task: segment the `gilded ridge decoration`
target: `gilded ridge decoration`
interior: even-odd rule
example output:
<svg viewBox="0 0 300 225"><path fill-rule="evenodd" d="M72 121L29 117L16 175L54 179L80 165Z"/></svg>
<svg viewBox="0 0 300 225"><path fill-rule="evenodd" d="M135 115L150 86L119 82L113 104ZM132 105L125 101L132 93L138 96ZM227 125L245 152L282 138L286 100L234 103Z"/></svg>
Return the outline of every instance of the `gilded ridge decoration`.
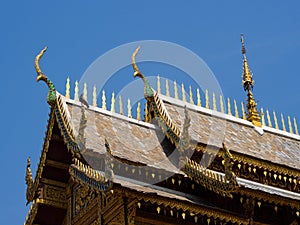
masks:
<svg viewBox="0 0 300 225"><path fill-rule="evenodd" d="M172 120L169 115L164 105L163 101L159 98L159 94L153 90L153 89L150 85L148 80L145 77L139 70L139 69L136 64L135 59L135 58L137 54L140 49L140 45L134 52L132 55L132 64L134 71L134 77L139 77L143 80L144 84L144 96L147 101L147 103L148 109L147 107L148 112L151 116L151 118L156 117L158 120L158 124L169 139L171 142L177 146L179 142L179 137L181 136L181 132L180 131L176 125Z"/></svg>
<svg viewBox="0 0 300 225"><path fill-rule="evenodd" d="M32 176L31 167L30 169L31 164L30 157L28 157L27 162L26 175L25 179L27 187L26 192L26 197L27 201L26 205L31 201L33 192L34 184Z"/></svg>
<svg viewBox="0 0 300 225"><path fill-rule="evenodd" d="M47 131L46 135L44 139L43 149L41 154L38 166L35 177L34 181L32 184L32 188L27 188L26 192L27 202L28 200L27 205L30 201L31 203L34 199L34 196L39 186L39 182L42 175L44 164L45 166L46 160L46 155L48 151L49 145L49 144L51 137L55 119L53 110L51 110L50 115L50 117L48 121ZM26 173L27 175L27 170Z"/></svg>
<svg viewBox="0 0 300 225"><path fill-rule="evenodd" d="M114 175L111 164L112 164L111 150L109 145L106 139L105 140L105 147L107 152L105 160L105 169L104 173L95 169L94 169L88 165L85 164L76 158L74 160L74 164L72 164L69 168L69 172L73 179L81 184L86 184L96 190L101 191L107 191L112 187Z"/></svg>
<svg viewBox="0 0 300 225"><path fill-rule="evenodd" d="M231 213L219 210L215 208L204 207L200 205L196 205L192 204L172 198L167 198L154 194L156 195L151 195L129 190L125 190L127 195L132 194L130 195L136 196L138 201L141 202L143 201L147 203L148 202L152 204L158 205L165 208L172 209L181 210L189 212L196 216L202 216L206 215L207 217L211 217L215 219L219 219L226 222L230 222L240 224L249 224L249 220L247 218L241 217ZM119 191L123 193L123 190L116 190L116 192Z"/></svg>
<svg viewBox="0 0 300 225"><path fill-rule="evenodd" d="M236 191L238 184L236 180L236 176L232 170L233 163L232 162L232 156L225 144L223 142L223 147L224 151L223 155L224 159L224 166L225 174L218 173L212 170L205 168L201 165L193 160L186 158L186 164L182 170L193 180L199 184L212 191L225 197L233 197L232 192Z"/></svg>
<svg viewBox="0 0 300 225"><path fill-rule="evenodd" d="M79 152L79 147L77 141L76 143L75 135L65 109L63 100L62 99L61 95L57 95L57 106L55 107L55 111L56 119L58 123L61 133L64 139L64 141L67 145L68 149L70 150L72 154ZM75 155L80 158L82 157L78 154Z"/></svg>
<svg viewBox="0 0 300 225"><path fill-rule="evenodd" d="M32 224L34 219L36 216L38 209L38 204L36 203L34 203L31 205L25 220L24 225L30 225Z"/></svg>
<svg viewBox="0 0 300 225"><path fill-rule="evenodd" d="M226 180L225 175L221 174L209 169L207 169L203 167L198 163L193 160L186 158L186 163L183 169L183 170L187 175L188 177L196 182L202 186L212 191L225 197L229 197L232 198L232 192L236 191L236 187L235 183Z"/></svg>

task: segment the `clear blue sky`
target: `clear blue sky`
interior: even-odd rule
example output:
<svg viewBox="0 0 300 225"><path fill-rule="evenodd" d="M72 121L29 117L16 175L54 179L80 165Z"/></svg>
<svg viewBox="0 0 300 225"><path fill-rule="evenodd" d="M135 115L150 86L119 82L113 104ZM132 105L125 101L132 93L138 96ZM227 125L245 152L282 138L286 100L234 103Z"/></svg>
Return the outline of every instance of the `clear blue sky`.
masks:
<svg viewBox="0 0 300 225"><path fill-rule="evenodd" d="M60 92L64 92L64 85L68 74L72 80L79 79L90 64L99 56L114 47L132 41L153 39L173 42L189 48L203 59L213 71L220 83L224 94L242 101L246 97L241 85L242 61L239 33L245 33L249 61L256 84L254 93L261 106L293 116L298 116L300 101L299 95L300 7L299 1L252 1L247 3L240 1L182 1L27 1L3 1L0 8L1 46L0 51L1 56L0 65L2 81L1 114L2 123L1 136L2 142L0 167L2 174L0 191L1 197L1 224L22 224L29 208L25 206L25 177L26 157L31 155L34 174L40 156L49 109L46 101L47 89L45 85L36 83L33 63L35 55L47 44L49 49L42 63L43 70L52 80Z"/></svg>

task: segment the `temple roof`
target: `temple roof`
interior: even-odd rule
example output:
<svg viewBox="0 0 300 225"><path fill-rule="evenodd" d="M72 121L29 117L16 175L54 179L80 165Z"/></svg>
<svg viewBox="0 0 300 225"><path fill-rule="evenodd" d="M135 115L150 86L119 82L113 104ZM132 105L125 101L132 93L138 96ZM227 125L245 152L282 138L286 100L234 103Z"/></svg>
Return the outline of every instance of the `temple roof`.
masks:
<svg viewBox="0 0 300 225"><path fill-rule="evenodd" d="M189 130L192 141L221 149L222 142L225 136L225 141L233 154L237 160L239 155L249 156L249 162L253 161L267 162L271 165L274 165L270 168L276 172L275 167L279 172L281 167L289 167L294 170L299 170L300 166L300 161L297 156L300 145L299 136L284 132L278 132L278 130L263 126L259 132L254 125L248 121L224 114L220 113L214 113L210 110L200 107L165 96L159 95L163 101L166 109L178 127L181 127L184 120L184 105L188 108L191 119L191 126ZM127 160L138 165L148 166L174 173L182 173L170 160L167 156L161 143L162 140L158 133L160 129L158 126L131 118L99 108L91 106L87 111L87 127L85 131L86 138L86 152L80 152L85 156L92 155L92 158L105 154L104 141L105 137L109 142L114 156L118 158ZM81 115L79 102L61 96L65 104L65 108L70 116L70 121L75 132L75 137L79 128ZM219 129L224 129L224 137ZM248 184L248 187L254 187L253 184ZM91 165L93 160L90 162L87 160Z"/></svg>
<svg viewBox="0 0 300 225"><path fill-rule="evenodd" d="M86 111L87 119L87 127L85 130L87 152L82 152L83 156L88 154L90 155L94 153L102 155L106 153L104 146L105 137L109 142L114 156L144 165L150 166L154 168L162 169L171 172L179 172L179 170L170 162L165 153L156 132L159 128L151 124L140 121L115 113L95 107L91 107ZM67 108L69 111L71 123L76 134L79 130L81 114L80 109L80 103L63 97L67 104Z"/></svg>
<svg viewBox="0 0 300 225"><path fill-rule="evenodd" d="M181 127L184 120L184 108L185 104L190 111L191 122L190 133L192 141L211 146L221 148L224 139L231 151L284 166L286 166L296 169L300 169L300 160L299 156L300 142L300 137L286 132L278 132L278 130L263 126L260 134L254 125L248 121L224 114L218 114L204 108L199 107L161 95L160 95L168 112L178 127ZM178 170L170 161L167 157L161 145L161 140L156 131L160 129L152 124L137 120L115 113L91 106L87 111L88 125L85 131L87 138L86 143L86 147L94 152L105 155L104 142L105 137L109 141L114 155L132 161L141 163L172 172L178 172ZM79 129L80 117L80 104L76 101L64 98L67 104L71 117L71 122L75 131Z"/></svg>
<svg viewBox="0 0 300 225"><path fill-rule="evenodd" d="M256 127L250 122L228 115L214 112L180 101L175 101L171 98L164 96L160 96L164 101L166 108L176 125L180 127L184 118L184 105L187 105L190 110L191 123L190 132L191 138L196 141L201 143L208 144L221 148L223 140L227 144L231 151L243 154L257 158L261 160L266 160L270 162L297 169L300 170L300 159L299 155L300 143L300 137L297 135L292 135L286 132L278 132L278 130L263 126L261 129Z"/></svg>

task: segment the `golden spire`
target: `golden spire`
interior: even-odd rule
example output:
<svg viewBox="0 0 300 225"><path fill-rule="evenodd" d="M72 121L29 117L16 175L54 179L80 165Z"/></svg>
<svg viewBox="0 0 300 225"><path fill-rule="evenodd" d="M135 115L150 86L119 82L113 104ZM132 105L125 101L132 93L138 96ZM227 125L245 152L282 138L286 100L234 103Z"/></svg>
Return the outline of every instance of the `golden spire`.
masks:
<svg viewBox="0 0 300 225"><path fill-rule="evenodd" d="M273 127L272 124L269 112L267 109L266 111L268 123L268 126L272 128Z"/></svg>
<svg viewBox="0 0 300 225"><path fill-rule="evenodd" d="M68 76L66 84L66 92L65 97L69 99L70 99L70 79Z"/></svg>
<svg viewBox="0 0 300 225"><path fill-rule="evenodd" d="M200 91L198 87L197 90L197 106L200 106L201 108L201 100Z"/></svg>
<svg viewBox="0 0 300 225"><path fill-rule="evenodd" d="M112 92L111 103L111 112L115 112L115 96L114 92Z"/></svg>
<svg viewBox="0 0 300 225"><path fill-rule="evenodd" d="M176 81L174 81L174 98L177 99L178 99L178 93Z"/></svg>
<svg viewBox="0 0 300 225"><path fill-rule="evenodd" d="M182 101L186 102L186 98L184 85L183 82L181 86L182 88Z"/></svg>
<svg viewBox="0 0 300 225"><path fill-rule="evenodd" d="M84 83L83 96L84 100L88 101L87 94L87 85L88 84Z"/></svg>
<svg viewBox="0 0 300 225"><path fill-rule="evenodd" d="M130 118L132 118L131 107L130 99L128 99L127 109L128 113L127 111L127 116Z"/></svg>
<svg viewBox="0 0 300 225"><path fill-rule="evenodd" d="M230 98L228 96L227 101L227 111L228 115L232 115L231 108Z"/></svg>
<svg viewBox="0 0 300 225"><path fill-rule="evenodd" d="M148 107L148 103L146 101L145 106L145 115L144 113L145 122L150 122L151 117L149 111Z"/></svg>
<svg viewBox="0 0 300 225"><path fill-rule="evenodd" d="M78 83L77 79L75 83L74 95L74 99L75 101L79 101L79 93L78 95L79 92Z"/></svg>
<svg viewBox="0 0 300 225"><path fill-rule="evenodd" d="M262 123L263 126L266 126L264 112L262 107L261 109Z"/></svg>
<svg viewBox="0 0 300 225"><path fill-rule="evenodd" d="M260 116L258 112L256 107L257 105L253 96L252 90L253 90L254 81L252 77L252 75L249 68L246 56L246 51L244 43L244 37L242 33L241 36L242 49L243 59L243 82L244 90L248 92L247 107L248 113L247 120L252 122L255 126L257 126L261 127Z"/></svg>
<svg viewBox="0 0 300 225"><path fill-rule="evenodd" d="M102 109L106 110L106 99L105 92L103 89L102 94Z"/></svg>
<svg viewBox="0 0 300 225"><path fill-rule="evenodd" d="M170 97L169 85L168 80L167 78L166 80L166 96Z"/></svg>
<svg viewBox="0 0 300 225"><path fill-rule="evenodd" d="M140 121L141 119L141 109L140 102L138 102L137 109L137 120Z"/></svg>
<svg viewBox="0 0 300 225"><path fill-rule="evenodd" d="M293 130L291 120L289 115L288 117L288 122L289 128L289 132L293 134Z"/></svg>
<svg viewBox="0 0 300 225"><path fill-rule="evenodd" d="M279 129L277 118L275 111L273 111L273 114L275 126L276 129Z"/></svg>
<svg viewBox="0 0 300 225"><path fill-rule="evenodd" d="M281 115L282 129L283 131L287 131L286 130L285 122L282 112Z"/></svg>
<svg viewBox="0 0 300 225"><path fill-rule="evenodd" d="M215 94L213 91L213 110L217 111L216 99Z"/></svg>
<svg viewBox="0 0 300 225"><path fill-rule="evenodd" d="M220 110L223 114L224 112L224 108L223 97L221 94L219 98L220 102Z"/></svg>
<svg viewBox="0 0 300 225"><path fill-rule="evenodd" d="M206 88L205 95L206 104L205 104L207 109L209 109L209 98L208 91Z"/></svg>
<svg viewBox="0 0 300 225"><path fill-rule="evenodd" d="M236 101L234 98L234 102L235 116L237 118L239 118L239 114L236 102Z"/></svg>
<svg viewBox="0 0 300 225"><path fill-rule="evenodd" d="M189 99L191 104L194 104L193 98L193 94L191 84L189 87Z"/></svg>
<svg viewBox="0 0 300 225"><path fill-rule="evenodd" d="M294 122L295 134L298 135L299 135L297 123L295 116L294 118Z"/></svg>
<svg viewBox="0 0 300 225"><path fill-rule="evenodd" d="M123 107L122 98L120 94L119 99L119 112L122 116L123 114Z"/></svg>
<svg viewBox="0 0 300 225"><path fill-rule="evenodd" d="M96 86L94 86L93 89L93 106L96 107L97 107L97 93Z"/></svg>

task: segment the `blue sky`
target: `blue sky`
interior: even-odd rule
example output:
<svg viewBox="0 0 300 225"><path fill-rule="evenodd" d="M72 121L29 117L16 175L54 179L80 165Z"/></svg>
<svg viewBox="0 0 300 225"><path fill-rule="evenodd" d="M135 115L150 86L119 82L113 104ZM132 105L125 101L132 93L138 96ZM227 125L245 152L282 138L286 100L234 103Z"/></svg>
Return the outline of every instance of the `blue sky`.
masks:
<svg viewBox="0 0 300 225"><path fill-rule="evenodd" d="M2 202L0 219L3 224L22 224L29 208L25 206L25 179L26 157L31 155L34 174L39 159L48 117L49 108L46 102L47 89L45 85L36 83L33 63L35 56L46 44L49 48L42 62L42 69L54 83L59 91L64 93L65 78L69 75L73 81L80 78L89 65L99 56L111 49L125 43L140 40L161 40L173 42L192 50L204 60L215 74L222 88L224 95L242 101L246 98L241 85L242 59L239 35L245 33L248 60L254 75L255 82L254 95L259 101L259 106L298 117L300 101L299 95L300 7L299 1L289 1L285 4L281 1L252 1L248 3L240 1L181 1L51 1L10 1L2 2L0 9L1 45L0 51L1 56L0 65L2 81L1 114L2 122L1 137L3 145L0 168L2 172L1 186Z"/></svg>

